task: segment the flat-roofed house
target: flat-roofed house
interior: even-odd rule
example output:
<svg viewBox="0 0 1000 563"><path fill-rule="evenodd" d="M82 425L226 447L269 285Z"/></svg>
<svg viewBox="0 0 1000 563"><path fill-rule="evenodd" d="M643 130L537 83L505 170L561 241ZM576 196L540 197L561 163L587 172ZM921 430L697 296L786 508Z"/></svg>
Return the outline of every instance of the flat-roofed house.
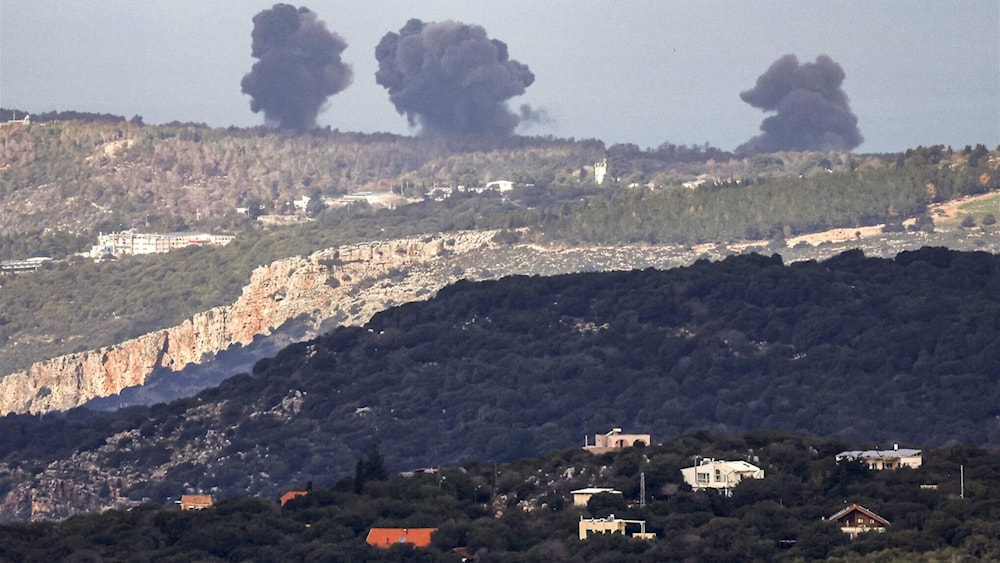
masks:
<svg viewBox="0 0 1000 563"><path fill-rule="evenodd" d="M640 444L648 447L651 442L651 438L649 434L623 434L621 428L614 428L605 435L595 435L594 445L585 444L584 449L595 454L601 454L620 450Z"/></svg>
<svg viewBox="0 0 1000 563"><path fill-rule="evenodd" d="M922 451L915 449L900 448L895 444L892 450L857 450L840 452L835 456L838 463L844 460L851 461L860 461L872 470L894 470L902 468L919 468L922 464Z"/></svg>
<svg viewBox="0 0 1000 563"><path fill-rule="evenodd" d="M622 491L618 491L611 488L590 487L571 491L574 506L579 507L586 507L590 499L597 494L606 494L623 495Z"/></svg>

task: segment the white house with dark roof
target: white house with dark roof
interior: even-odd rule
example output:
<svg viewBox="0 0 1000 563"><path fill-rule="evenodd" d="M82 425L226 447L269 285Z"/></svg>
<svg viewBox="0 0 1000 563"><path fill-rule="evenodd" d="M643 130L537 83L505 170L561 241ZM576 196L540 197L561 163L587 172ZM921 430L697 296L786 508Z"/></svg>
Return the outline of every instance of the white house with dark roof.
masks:
<svg viewBox="0 0 1000 563"><path fill-rule="evenodd" d="M903 468L919 468L922 464L922 450L901 448L895 444L892 450L857 450L840 452L835 456L838 463L845 460L850 461L859 461L872 470L893 470Z"/></svg>

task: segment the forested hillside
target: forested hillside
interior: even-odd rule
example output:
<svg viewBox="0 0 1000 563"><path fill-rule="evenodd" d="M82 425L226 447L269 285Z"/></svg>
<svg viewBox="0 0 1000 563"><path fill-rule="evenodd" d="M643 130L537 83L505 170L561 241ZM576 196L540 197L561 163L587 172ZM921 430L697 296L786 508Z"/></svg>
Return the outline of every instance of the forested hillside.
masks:
<svg viewBox="0 0 1000 563"><path fill-rule="evenodd" d="M981 146L952 151L939 146L913 149L901 155L863 156L834 153L784 153L737 158L711 147L662 146L646 150L630 145L603 146L600 142L517 137L504 139L463 138L431 139L321 131L298 135L263 129L214 129L195 124L143 125L140 119L114 121L114 116L79 116L67 113L38 116L41 123L0 127L0 261L40 254L63 258L92 245L97 234L131 226L145 232L191 229L223 230L240 235L228 248L201 249L94 264L88 258L55 263L29 275L0 279L0 375L58 355L102 347L173 325L208 308L233 302L254 267L285 257L358 241L467 229L528 228L527 240L573 245L644 243L687 247L702 244L730 245L723 253L738 253L749 244L789 255L783 241L794 235L829 228L887 224L890 230L905 231L903 220L915 221L925 244L989 249L996 241L987 213L968 218L980 240L970 241L936 233L927 205L1000 187L1000 159ZM433 185L479 185L494 179L512 179L518 188L507 194L462 195L377 211L365 205L315 210L308 224L267 231L235 211L237 206L265 205L267 212L287 212L293 199L306 195L330 196L362 190L396 190L414 198ZM610 175L602 186L594 184L592 163L606 157ZM695 190L680 185L699 176L705 181Z"/></svg>
<svg viewBox="0 0 1000 563"><path fill-rule="evenodd" d="M289 482L340 479L372 441L379 441L390 469L525 457L582 443L583 435L615 426L650 432L660 440L695 430L727 433L756 428L772 428L865 443L936 445L1000 443L1000 351L1000 257L927 248L888 259L866 258L856 250L825 261L784 265L779 257L740 256L678 269L512 278L483 283L459 282L428 302L403 305L379 314L364 328L341 328L313 341L298 344L194 398L112 414L10 416L0 419L7 509L28 481L46 475L31 489L53 504L53 514L63 514L66 490L48 488L49 479L83 488L74 496L108 504L116 494L98 487L111 478L120 494L136 501L148 497L160 502L186 488L216 491L219 495L272 494Z"/></svg>
<svg viewBox="0 0 1000 563"><path fill-rule="evenodd" d="M307 494L280 506L276 496L224 500L209 510L186 512L150 503L127 511L112 510L53 523L0 525L0 559L13 561L104 560L179 562L194 561L458 561L454 548L463 546L481 562L607 561L612 562L864 560L915 561L994 560L1000 557L1000 539L997 534L1000 456L974 446L924 450L924 464L916 470L869 471L856 463L835 463L834 456L848 445L831 440L762 431L719 438L699 433L667 440L660 445L595 456L576 448L504 464L470 462L431 473L389 477L377 450L360 457L352 474L335 483L315 482ZM731 498L713 492L694 492L682 482L680 470L701 455L725 459L752 459L765 470L765 479L741 482ZM858 503L892 522L884 533L870 532L851 542L828 518L847 503ZM656 534L655 540L595 535L582 542L576 535L579 518L611 516L645 522L645 531ZM372 527L436 528L429 547L418 549L406 544L377 549L364 542ZM585 507L574 507L570 491L589 486L614 488L623 495L595 495ZM645 506L641 506L640 473L646 484ZM288 483L287 489L304 489L308 484Z"/></svg>

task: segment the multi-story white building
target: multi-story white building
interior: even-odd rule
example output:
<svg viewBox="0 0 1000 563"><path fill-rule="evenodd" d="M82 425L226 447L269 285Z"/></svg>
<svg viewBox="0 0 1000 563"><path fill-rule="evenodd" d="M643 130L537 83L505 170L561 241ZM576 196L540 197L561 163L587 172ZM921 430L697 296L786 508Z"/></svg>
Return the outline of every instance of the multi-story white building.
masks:
<svg viewBox="0 0 1000 563"><path fill-rule="evenodd" d="M98 238L98 244L91 248L91 257L96 258L109 254L116 256L161 253L189 246L226 245L236 237L232 235L215 235L200 233L181 232L164 234L156 233L138 233L133 229L107 234L101 234Z"/></svg>
<svg viewBox="0 0 1000 563"><path fill-rule="evenodd" d="M684 481L695 490L714 489L719 490L728 496L732 494L732 489L745 479L764 479L764 470L745 461L726 461L707 458L701 460L698 464L681 470Z"/></svg>

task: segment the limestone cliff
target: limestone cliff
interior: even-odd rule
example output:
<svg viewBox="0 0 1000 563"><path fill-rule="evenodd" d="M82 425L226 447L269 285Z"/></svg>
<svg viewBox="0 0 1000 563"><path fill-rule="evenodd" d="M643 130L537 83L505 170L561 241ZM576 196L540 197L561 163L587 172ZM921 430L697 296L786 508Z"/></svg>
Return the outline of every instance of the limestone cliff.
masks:
<svg viewBox="0 0 1000 563"><path fill-rule="evenodd" d="M177 370L236 344L245 345L294 318L305 318L317 329L325 320L333 318L345 324L361 323L386 306L426 296L454 278L440 275L424 276L418 274L436 261L491 246L495 231L451 234L446 237L428 237L366 243L323 250L309 256L285 259L257 268L236 303L198 314L179 325L100 349L67 355L36 363L26 370L14 373L0 380L0 413L41 413L72 408L93 398L113 395L127 387L140 385L158 368Z"/></svg>

